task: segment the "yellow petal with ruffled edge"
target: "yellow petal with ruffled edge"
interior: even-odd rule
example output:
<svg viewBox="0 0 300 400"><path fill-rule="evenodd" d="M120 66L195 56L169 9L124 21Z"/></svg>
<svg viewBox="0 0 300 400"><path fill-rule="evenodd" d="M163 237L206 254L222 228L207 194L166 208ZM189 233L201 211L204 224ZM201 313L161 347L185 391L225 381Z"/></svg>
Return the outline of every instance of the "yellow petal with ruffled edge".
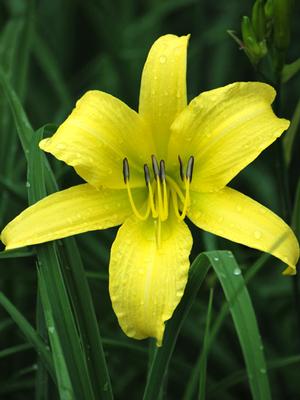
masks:
<svg viewBox="0 0 300 400"><path fill-rule="evenodd" d="M166 321L171 317L182 296L187 282L189 265L189 255L192 245L191 233L185 223L171 216L167 221L162 223L161 230L161 246L157 245L157 224L152 218L143 222L132 218L128 219L120 229L112 246L109 270L109 288L113 307L119 321L120 325L127 336L139 339L150 337L155 337L158 345L161 345Z"/></svg>
<svg viewBox="0 0 300 400"><path fill-rule="evenodd" d="M191 206L188 213L188 216L192 222L200 228L233 241L271 254L280 259L289 266L285 271L285 274L294 274L296 271L296 266L299 256L299 244L294 234L288 225L280 218L275 214L257 202L233 189L227 187L215 193L191 193Z"/></svg>
<svg viewBox="0 0 300 400"><path fill-rule="evenodd" d="M86 181L97 188L104 186L110 188L124 188L122 169L122 161L126 157L130 160L131 186L145 186L143 171L142 167L144 160L149 160L154 151L149 129L138 114L121 101L106 93L98 91L89 91L77 102L76 107L71 114L52 137L41 141L40 148L52 154L59 159L74 167L77 173Z"/></svg>
<svg viewBox="0 0 300 400"><path fill-rule="evenodd" d="M50 195L31 206L26 209L7 225L1 233L1 240L6 245L6 249L11 249L45 242L93 230L103 229L121 224L132 212L128 199L127 190L105 189L97 190L88 184L82 184ZM139 189L134 189L133 193L138 204L142 205L145 200L145 190Z"/></svg>
<svg viewBox="0 0 300 400"><path fill-rule="evenodd" d="M175 118L187 105L186 84L186 68L187 48L189 35L180 37L168 34L156 40L149 52L142 74L139 104L139 114L145 118L152 130L152 134L156 145L156 151L155 153L158 158L165 158L170 132L170 127Z"/></svg>
<svg viewBox="0 0 300 400"><path fill-rule="evenodd" d="M245 167L255 159L260 153L280 136L289 127L289 121L276 117L271 108L276 92L272 87L266 84L255 82L240 82L199 94L179 116L172 126L172 133L169 150L169 160L168 164L172 168L178 169L178 162L177 158L179 153L185 165L192 154L195 158L195 165L192 186L196 191L207 192L218 190L222 188Z"/></svg>

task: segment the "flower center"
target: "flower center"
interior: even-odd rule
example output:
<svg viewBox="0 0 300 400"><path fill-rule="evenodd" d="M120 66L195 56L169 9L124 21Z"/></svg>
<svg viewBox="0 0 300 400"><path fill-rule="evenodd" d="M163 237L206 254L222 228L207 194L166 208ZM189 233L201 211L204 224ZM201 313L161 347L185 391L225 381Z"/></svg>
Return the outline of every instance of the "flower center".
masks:
<svg viewBox="0 0 300 400"><path fill-rule="evenodd" d="M133 212L139 220L146 220L149 216L151 214L153 218L158 220L159 224L168 219L170 205L172 205L176 216L181 220L185 218L190 202L190 183L192 179L194 160L193 156L190 157L188 161L185 173L181 158L178 155L180 177L184 184L184 190L179 186L173 178L166 174L165 164L164 160L157 161L156 157L153 154L151 157L152 161L153 179L151 178L151 174L148 165L144 163L144 173L145 181L148 191L148 196L145 211L138 210L134 201L130 185L130 172L128 159L124 157L123 164L123 175L125 184L127 188L128 196Z"/></svg>

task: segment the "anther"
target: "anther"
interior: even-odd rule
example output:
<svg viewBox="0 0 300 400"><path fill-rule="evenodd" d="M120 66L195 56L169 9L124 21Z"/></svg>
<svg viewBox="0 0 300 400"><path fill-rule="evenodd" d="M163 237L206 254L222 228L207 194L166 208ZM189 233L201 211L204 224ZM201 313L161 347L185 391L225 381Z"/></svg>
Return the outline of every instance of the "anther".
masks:
<svg viewBox="0 0 300 400"><path fill-rule="evenodd" d="M130 176L129 165L127 158L124 158L123 161L123 176L125 184L129 181Z"/></svg>
<svg viewBox="0 0 300 400"><path fill-rule="evenodd" d="M150 174L149 169L147 164L144 164L144 172L145 180L147 187L150 183Z"/></svg>
<svg viewBox="0 0 300 400"><path fill-rule="evenodd" d="M160 178L161 182L165 181L166 179L165 164L164 160L161 160L160 163Z"/></svg>
<svg viewBox="0 0 300 400"><path fill-rule="evenodd" d="M180 176L182 181L184 181L184 178L183 165L181 157L178 155L178 158L180 166Z"/></svg>
<svg viewBox="0 0 300 400"><path fill-rule="evenodd" d="M152 161L152 165L155 179L157 180L158 176L159 178L160 173L158 163L156 158L155 155L152 155L151 157Z"/></svg>
<svg viewBox="0 0 300 400"><path fill-rule="evenodd" d="M194 158L195 157L191 156L190 157L187 164L186 175L186 179L190 181L191 183L192 179L194 163Z"/></svg>

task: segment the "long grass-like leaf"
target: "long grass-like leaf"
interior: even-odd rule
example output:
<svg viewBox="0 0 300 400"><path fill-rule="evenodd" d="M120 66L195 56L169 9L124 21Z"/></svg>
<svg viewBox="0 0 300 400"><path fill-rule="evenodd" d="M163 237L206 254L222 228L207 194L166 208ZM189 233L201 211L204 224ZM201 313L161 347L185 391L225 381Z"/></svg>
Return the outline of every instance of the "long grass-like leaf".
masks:
<svg viewBox="0 0 300 400"><path fill-rule="evenodd" d="M230 307L230 310L242 350L247 370L249 384L252 392L253 399L257 399L266 400L271 399L270 389L267 374L266 364L263 351L263 346L261 340L257 323L251 300L247 291L241 271L233 256L227 252L215 251L207 254L222 286L225 295Z"/></svg>
<svg viewBox="0 0 300 400"><path fill-rule="evenodd" d="M270 390L266 372L266 366L264 358L263 349L254 312L249 295L245 286L241 271L231 253L224 251L213 251L200 254L191 266L188 283L182 301L175 312L173 317L167 324L163 347L156 350L150 371L144 395L144 399L151 400L157 398L163 381L164 374L168 367L182 323L188 312L195 298L210 265L213 267L220 281L230 306L230 311L232 315L245 360L251 391L254 399L262 399L266 400L270 399ZM208 340L207 350L211 344Z"/></svg>
<svg viewBox="0 0 300 400"><path fill-rule="evenodd" d="M47 323L49 335L53 357L54 366L56 371L57 381L60 398L64 400L72 400L74 396L73 390L65 360L60 340L59 335L55 334L57 329L55 320L53 316L52 311L51 303L49 297L47 285L44 274L44 270L45 269L41 268L38 275L39 279L39 289L43 305L44 312Z"/></svg>
<svg viewBox="0 0 300 400"><path fill-rule="evenodd" d="M73 307L69 308L70 319L75 311L79 331L83 341L83 347L85 354L84 360L69 364L75 366L83 368L83 372L73 381L76 386L81 381L86 388L91 377L92 377L94 392L97 393L97 398L112 399L112 391L98 327L89 289L80 258L73 238L64 240L66 256L70 262L72 277L70 273L64 274L62 270L58 275L54 276L61 264L58 260L58 254L55 253L45 245L47 248L40 261L44 265L49 262L52 267L48 269L50 274L48 278L57 280L53 296L55 299L55 290L66 278L66 283L72 297L71 302ZM28 175L30 204L35 202L47 194L46 188L51 191L55 191L57 187L53 174L45 157L37 147L37 143L39 134L34 134L32 128L15 92L11 87L4 73L0 69L0 83L9 102L11 108L18 133L27 159L30 165L30 172ZM35 154L29 157L30 143L34 135L36 140L35 147L33 147ZM73 356L79 357L80 351L73 349ZM68 298L65 291L64 300L60 299L64 305ZM56 312L59 316L61 310L58 306ZM78 336L75 335L73 340L79 340ZM61 287L62 292L66 290L63 285ZM85 376L87 370L89 371L89 375ZM70 324L75 327L74 322ZM89 393L85 396L91 396ZM84 366L87 361L88 365Z"/></svg>
<svg viewBox="0 0 300 400"><path fill-rule="evenodd" d="M3 293L0 292L0 303L10 316L15 322L18 326L27 340L35 349L41 358L42 358L45 365L50 374L55 381L55 376L51 354L42 340L30 324Z"/></svg>
<svg viewBox="0 0 300 400"><path fill-rule="evenodd" d="M204 254L200 254L194 261L190 269L189 278L185 292L180 304L176 310L171 320L167 322L163 345L161 348L156 348L149 374L143 398L145 400L153 400L157 399L167 369L182 325L194 301L206 275L210 265L208 258Z"/></svg>
<svg viewBox="0 0 300 400"><path fill-rule="evenodd" d="M211 289L209 298L205 329L204 336L202 352L200 359L200 363L199 367L200 371L199 394L198 397L200 400L205 399L206 393L206 380L208 349L209 351L207 344L209 336L212 310L213 294L213 289Z"/></svg>

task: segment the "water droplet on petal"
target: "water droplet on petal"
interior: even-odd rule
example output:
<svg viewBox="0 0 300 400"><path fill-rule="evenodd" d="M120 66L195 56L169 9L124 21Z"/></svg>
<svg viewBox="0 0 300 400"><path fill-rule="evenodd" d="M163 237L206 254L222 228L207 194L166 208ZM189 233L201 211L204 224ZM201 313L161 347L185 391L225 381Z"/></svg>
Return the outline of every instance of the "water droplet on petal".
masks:
<svg viewBox="0 0 300 400"><path fill-rule="evenodd" d="M241 212L242 211L242 207L239 205L237 205L236 208L237 212Z"/></svg>
<svg viewBox="0 0 300 400"><path fill-rule="evenodd" d="M219 216L218 218L218 222L221 223L223 222L224 218L223 216Z"/></svg>
<svg viewBox="0 0 300 400"><path fill-rule="evenodd" d="M160 63L163 64L165 63L167 58L165 57L167 56L161 55L159 58Z"/></svg>
<svg viewBox="0 0 300 400"><path fill-rule="evenodd" d="M258 230L257 229L254 233L255 240L256 239L260 239L262 237L262 233Z"/></svg>
<svg viewBox="0 0 300 400"><path fill-rule="evenodd" d="M62 143L58 143L57 145L57 149L60 150L64 150L66 147L66 145Z"/></svg>

